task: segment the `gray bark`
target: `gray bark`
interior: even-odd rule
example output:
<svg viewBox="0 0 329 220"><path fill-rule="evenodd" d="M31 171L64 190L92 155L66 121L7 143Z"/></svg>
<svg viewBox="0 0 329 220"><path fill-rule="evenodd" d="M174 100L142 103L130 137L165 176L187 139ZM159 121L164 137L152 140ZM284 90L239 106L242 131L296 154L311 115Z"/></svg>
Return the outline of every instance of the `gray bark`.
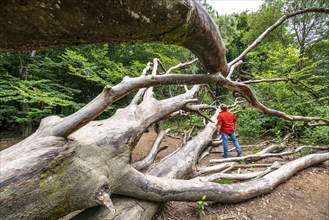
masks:
<svg viewBox="0 0 329 220"><path fill-rule="evenodd" d="M186 179L194 176L194 167L198 160L201 153L212 141L211 136L217 129L217 123L208 123L202 132L200 133L170 155L169 155L156 164L147 171L149 175L167 178ZM97 207L86 210L73 219L88 219L89 214L93 212L93 219L114 219L118 220L125 219L129 219L133 220L138 219L151 219L162 205L162 203L157 203L147 202L142 200L120 196L115 198L113 201L117 209L117 214L113 217L109 210L103 207L101 208ZM214 119L217 114L215 114Z"/></svg>
<svg viewBox="0 0 329 220"><path fill-rule="evenodd" d="M166 133L165 131L161 130L160 130L155 141L154 142L150 151L148 155L144 158L136 162L134 162L132 166L137 170L142 170L147 168L153 163L156 156L160 150L161 150L160 145Z"/></svg>
<svg viewBox="0 0 329 220"><path fill-rule="evenodd" d="M55 219L76 210L80 210L99 205L97 198L98 193L104 191L110 195L121 185L130 169L130 151L143 132L152 124L181 108L192 100L194 93L198 91L196 87L186 93L167 100L158 101L154 99L150 99L137 105L129 106L125 109L119 110L114 116L107 120L91 122L71 135L67 139L50 135L46 136L44 131L58 121L59 117L51 117L44 120L36 133L18 144L1 152L1 193L0 201L1 205L0 212L4 219Z"/></svg>
<svg viewBox="0 0 329 220"><path fill-rule="evenodd" d="M1 1L0 6L0 51L23 50L39 48L64 47L82 44L100 43L145 42L159 42L180 45L188 48L196 54L207 70L211 73L221 73L226 76L228 72L225 54L225 48L216 25L204 9L194 0L169 0L129 1L110 0L78 1L46 1Z"/></svg>
<svg viewBox="0 0 329 220"><path fill-rule="evenodd" d="M128 195L155 201L197 201L201 199L204 194L207 198L207 200L228 203L233 203L240 202L264 194L271 192L275 187L284 182L285 182L297 172L314 164L320 163L329 160L329 153L324 153L322 154L313 154L295 160L268 174L261 178L253 180L249 182L228 185L224 185L208 182L203 182L195 180L188 180L166 179L160 178L150 175L145 175L135 172L129 173L133 175L128 177L134 184L120 188L120 194Z"/></svg>
<svg viewBox="0 0 329 220"><path fill-rule="evenodd" d="M209 200L224 202L237 202L268 192L303 168L329 159L329 153L312 155L294 161L252 182L228 186L194 180L177 180L193 177L193 167L203 149L212 142L210 137L217 128L215 123L208 123L204 130L174 153L150 168L147 174L140 173L130 165L130 153L139 138L148 127L174 112L185 107L188 103L197 101L192 97L197 92L196 88L176 97L160 101L154 99L151 92L146 92L143 103L136 102L124 109L118 110L114 117L101 121L92 121L111 104L131 92L144 87L168 84L211 84L240 92L244 98L260 111L271 115L275 115L291 121L320 122L329 125L328 119L293 116L267 108L259 102L249 87L241 83L235 83L224 77L229 73L225 57L225 49L216 26L209 16L195 0L181 0L169 1L165 0L135 1L96 0L91 2L73 1L36 1L3 1L0 5L0 51L9 51L40 48L63 47L84 43L157 42L177 44L191 49L199 58L209 73L222 73L209 75L182 75L144 76L134 79L125 78L119 85L112 87L105 87L104 91L90 103L79 111L65 118L53 116L43 120L38 130L28 138L16 145L1 152L0 215L3 219L55 219L76 210L86 209L86 213L94 219L128 219L135 214L140 218L150 218L158 208L158 204L119 197L114 198L114 207L109 196L117 194L160 202L174 200L197 201L205 194Z"/></svg>

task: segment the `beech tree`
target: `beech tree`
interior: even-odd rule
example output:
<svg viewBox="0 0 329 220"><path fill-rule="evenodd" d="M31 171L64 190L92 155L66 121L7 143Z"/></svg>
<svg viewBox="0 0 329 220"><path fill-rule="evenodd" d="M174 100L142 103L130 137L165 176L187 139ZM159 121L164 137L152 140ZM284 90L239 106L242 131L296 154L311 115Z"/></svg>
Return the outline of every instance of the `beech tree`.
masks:
<svg viewBox="0 0 329 220"><path fill-rule="evenodd" d="M181 110L200 113L203 108L214 108L214 106L198 105L195 95L203 84L207 84L233 91L239 94L259 112L292 121L302 121L307 126L329 126L329 119L318 117L307 117L292 115L266 107L258 100L253 91L247 84L260 82L236 82L231 80L234 69L241 64L243 57L264 40L268 34L290 17L309 12L328 13L328 8L316 8L302 9L286 14L265 31L245 50L239 56L227 63L225 56L225 48L217 27L211 18L197 2L192 0L162 1L108 1L98 0L91 2L74 2L54 2L40 1L36 2L12 1L1 4L1 31L0 51L11 51L57 47L102 42L159 42L181 45L191 50L198 58L208 72L207 74L175 74L171 72L192 63L181 64L162 71L166 74L157 75L158 69L162 68L160 61L156 59L147 64L140 76L135 78L125 77L122 82L114 86L105 86L102 92L88 104L73 114L66 117L52 116L43 119L35 133L17 144L1 152L0 212L2 219L56 219L76 210L84 210L75 218L104 219L150 219L157 210L161 202L174 200L189 201L198 201L205 195L207 200L229 203L239 202L262 194L269 193L277 186L302 169L329 159L328 148L316 146L302 146L292 151L273 153L285 144L268 146L259 153L239 158L232 158L210 161L221 164L210 167L199 168L199 173L216 173L208 176L195 177L195 165L205 149L215 144L211 137L217 128L215 121L218 109L211 119L203 114L207 122L203 130L185 142L182 147L156 164L151 164L158 151L159 142L166 132L157 129L159 137L148 157L139 162L131 161L131 153L142 134L150 127L167 117ZM285 164L273 163L264 172L241 174L224 174L219 172L238 166L237 161L243 160L247 161L293 154L307 147L317 149L319 153L308 155ZM133 91L138 91L128 107L119 110L110 118L99 121L93 120L110 105ZM174 84L187 85L185 93L158 101L154 96L153 87ZM224 176L238 179L251 180L228 186L211 182ZM289 79L264 79L260 81L280 81Z"/></svg>

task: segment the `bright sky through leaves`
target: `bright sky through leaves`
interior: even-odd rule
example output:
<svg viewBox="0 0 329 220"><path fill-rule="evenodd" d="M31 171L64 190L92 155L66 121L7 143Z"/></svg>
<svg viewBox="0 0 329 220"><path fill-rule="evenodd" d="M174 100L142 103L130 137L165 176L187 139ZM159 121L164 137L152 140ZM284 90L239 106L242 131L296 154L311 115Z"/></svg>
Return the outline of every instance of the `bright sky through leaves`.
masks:
<svg viewBox="0 0 329 220"><path fill-rule="evenodd" d="M236 13L240 13L246 10L253 11L257 11L264 1L262 0L207 0L207 3L210 5L221 15Z"/></svg>

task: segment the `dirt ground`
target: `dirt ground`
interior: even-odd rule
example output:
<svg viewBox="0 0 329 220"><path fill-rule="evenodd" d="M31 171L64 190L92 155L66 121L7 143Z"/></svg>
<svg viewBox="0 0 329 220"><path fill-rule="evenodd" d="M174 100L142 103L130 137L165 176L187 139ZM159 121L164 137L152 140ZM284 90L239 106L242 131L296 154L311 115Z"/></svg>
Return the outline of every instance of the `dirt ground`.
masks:
<svg viewBox="0 0 329 220"><path fill-rule="evenodd" d="M201 219L212 220L261 220L265 219L292 220L296 219L305 220L329 220L329 160L327 162L304 170L298 173L286 182L277 187L272 193L251 199L245 202L234 204L209 203L206 209L205 215ZM160 212L152 220L192 220L200 219L197 215L197 207L195 202L167 202ZM142 137L133 153L132 158L137 161L145 156L156 137L155 132L151 130ZM168 148L158 154L156 160L159 160L172 152L179 147L181 143L181 139L167 136L163 141L161 146L168 146ZM8 133L1 132L0 137L0 150L4 149L21 140L17 135ZM218 158L222 155L214 153L202 160L199 165L208 164L209 158ZM221 147L214 149L220 151ZM234 156L235 152L229 154Z"/></svg>
<svg viewBox="0 0 329 220"><path fill-rule="evenodd" d="M304 170L298 173L286 182L277 187L272 193L251 199L245 202L234 204L209 203L204 216L201 219L214 220L261 220L265 219L292 220L296 219L305 220L329 220L329 162L327 162ZM197 207L195 202L168 202L154 218L153 220L192 220L200 219L197 214ZM137 160L140 159L146 155L156 136L155 132L151 131L142 137L133 154L133 158ZM181 139L170 137L166 137L160 146L168 146L168 149L164 150L157 156L156 160L160 159L174 151L181 143ZM221 154L216 153L204 158L198 165L208 164L209 158L220 158ZM236 153L232 151L231 156L234 156ZM220 151L221 147L214 149Z"/></svg>
<svg viewBox="0 0 329 220"><path fill-rule="evenodd" d="M1 151L17 143L22 140L22 139L18 133L7 131L0 131L0 151Z"/></svg>

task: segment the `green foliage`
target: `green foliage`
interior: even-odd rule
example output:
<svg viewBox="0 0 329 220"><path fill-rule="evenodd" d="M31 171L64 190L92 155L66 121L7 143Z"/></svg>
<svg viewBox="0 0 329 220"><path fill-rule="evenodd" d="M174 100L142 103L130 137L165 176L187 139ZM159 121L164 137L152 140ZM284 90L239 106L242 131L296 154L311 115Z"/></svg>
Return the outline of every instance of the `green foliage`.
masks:
<svg viewBox="0 0 329 220"><path fill-rule="evenodd" d="M221 178L215 181L218 183L221 184L231 184L235 183L235 180L230 178Z"/></svg>
<svg viewBox="0 0 329 220"><path fill-rule="evenodd" d="M228 61L232 60L240 54L247 46L247 44L242 41L243 37L247 33L249 28L247 24L247 19L248 17L247 12L243 12L239 14L225 15L218 16L220 15L218 15L213 17L215 22L218 26L221 33L221 35L225 44L227 55L226 54Z"/></svg>
<svg viewBox="0 0 329 220"><path fill-rule="evenodd" d="M206 200L206 196L204 195L201 200L197 201L197 213L198 217L201 217L205 215L206 206L208 206L208 203L204 200Z"/></svg>
<svg viewBox="0 0 329 220"><path fill-rule="evenodd" d="M303 127L301 132L300 130L300 139L301 143L308 144L324 144L328 145L329 141L329 127L316 127L312 128L304 127Z"/></svg>
<svg viewBox="0 0 329 220"><path fill-rule="evenodd" d="M259 137L263 131L263 121L266 120L266 117L250 108L246 109L247 110L237 112L236 115L237 117L236 132L243 140L243 137Z"/></svg>
<svg viewBox="0 0 329 220"><path fill-rule="evenodd" d="M229 15L223 15L225 16L220 16L216 18L215 19L216 24L218 24L220 31L226 47L228 47L233 43L236 36L239 35L239 30L237 29L238 21L236 17L237 16Z"/></svg>
<svg viewBox="0 0 329 220"><path fill-rule="evenodd" d="M274 22L280 18L283 14L281 10L282 3L278 1L273 1L272 4L264 4L260 10L249 15L247 19L247 22L249 29L243 36L242 41L248 45L258 38L267 28L274 24ZM285 29L287 24L283 24L276 29L272 34L265 39L265 43L267 44L273 41L285 41L286 35Z"/></svg>
<svg viewBox="0 0 329 220"><path fill-rule="evenodd" d="M306 147L304 148L299 152L296 154L300 157L303 157L313 153L314 151L314 149L310 147Z"/></svg>
<svg viewBox="0 0 329 220"><path fill-rule="evenodd" d="M328 98L328 91L327 87L329 78L324 69L328 65L326 57L329 51L325 49L319 49L319 46L325 48L329 42L325 39L320 41L316 40L304 48L300 48L301 44L296 44L295 37L292 33L287 31L290 24L288 23L275 32L271 33L267 39L250 53L246 58L256 66L246 66L246 70L252 71L257 79L284 78L291 78L290 82L264 83L251 85L255 91L260 101L270 108L281 111L291 115L314 116L328 118ZM263 134L274 136L280 138L289 131L292 126L290 122L278 118L261 115L255 115L247 109L247 112L239 112L238 123L238 133L243 136L248 135L248 131L253 135L257 136ZM249 43L258 37L260 33L271 25L277 18L281 16L281 10L284 5L281 1L267 1L260 11L253 14L248 17L249 32L244 37L243 41ZM319 138L323 129L327 132L326 128L309 129L304 127L301 123L297 123L298 136L305 143L328 143L327 138ZM320 36L329 29L324 27L322 33L314 37ZM310 15L303 17L306 21ZM249 128L244 124L251 124ZM301 25L308 25L302 22ZM255 132L258 130L263 132Z"/></svg>
<svg viewBox="0 0 329 220"><path fill-rule="evenodd" d="M32 52L0 53L0 105L3 107L0 112L0 128L7 128L21 124L32 124L36 126L40 121L44 117L54 114L65 116L73 113L97 96L102 90L105 85L116 85L126 76L134 77L139 76L145 67L147 62L154 58L160 58L164 65L171 66L183 62L190 57L190 52L183 47L150 44L138 45L130 45L126 44L118 45L99 44L97 45L91 45L52 50ZM98 119L106 118L112 115L118 108L126 106L130 101L133 94L131 94L111 106ZM200 67L194 66L193 74L197 72ZM182 71L188 71L192 69L186 69ZM159 98L165 98L161 94Z"/></svg>
<svg viewBox="0 0 329 220"><path fill-rule="evenodd" d="M260 147L258 146L256 146L252 148L252 154L256 154L261 151Z"/></svg>
<svg viewBox="0 0 329 220"><path fill-rule="evenodd" d="M44 117L52 113L51 109L56 106L59 107L67 107L75 110L79 108L78 104L74 102L68 94L69 93L74 91L53 83L49 80L20 80L19 78L12 76L7 73L1 72L0 85L1 90L0 95L0 103L2 103L3 108L0 112L0 127L9 127L14 124L31 123L37 123ZM23 111L19 108L23 103L28 107L28 111Z"/></svg>

